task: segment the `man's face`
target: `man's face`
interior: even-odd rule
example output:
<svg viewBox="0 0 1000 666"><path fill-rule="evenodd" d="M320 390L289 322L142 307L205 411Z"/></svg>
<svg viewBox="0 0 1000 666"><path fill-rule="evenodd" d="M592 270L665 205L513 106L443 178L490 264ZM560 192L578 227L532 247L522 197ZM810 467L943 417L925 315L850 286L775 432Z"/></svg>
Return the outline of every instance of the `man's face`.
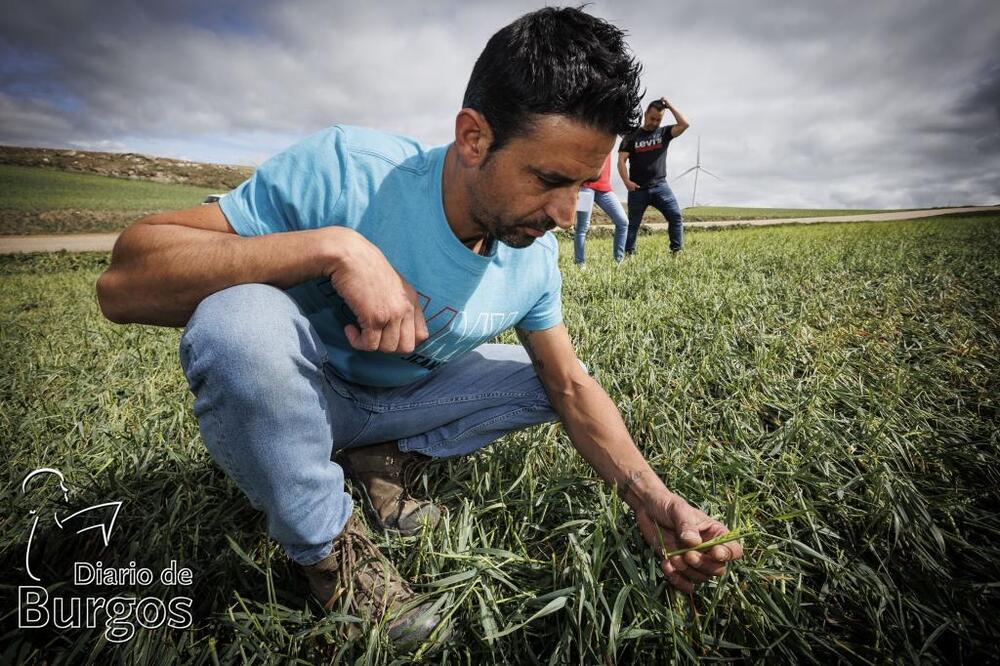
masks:
<svg viewBox="0 0 1000 666"><path fill-rule="evenodd" d="M548 115L537 117L534 127L493 153L480 166L475 179L469 185L470 214L473 224L512 248L525 248L553 227L570 228L575 222L576 199L581 184L599 178L605 158L613 147L615 137L562 116Z"/></svg>
<svg viewBox="0 0 1000 666"><path fill-rule="evenodd" d="M662 121L664 113L663 110L656 109L655 107L651 107L646 110L644 117L643 128L647 131L652 131L659 127Z"/></svg>

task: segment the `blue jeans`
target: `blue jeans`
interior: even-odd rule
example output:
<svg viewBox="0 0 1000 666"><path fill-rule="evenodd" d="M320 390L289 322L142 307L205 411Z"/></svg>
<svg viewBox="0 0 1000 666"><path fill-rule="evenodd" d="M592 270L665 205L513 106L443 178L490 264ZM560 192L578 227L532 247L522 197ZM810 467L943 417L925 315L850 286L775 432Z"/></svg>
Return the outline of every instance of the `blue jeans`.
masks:
<svg viewBox="0 0 1000 666"><path fill-rule="evenodd" d="M557 419L524 348L515 345L485 344L460 359L443 365L411 385L388 388L362 386L342 379L330 364L322 341L295 301L282 290L265 284L241 284L212 294L199 303L180 340L180 361L195 399L194 407L203 439L214 461L230 476L256 509L266 512L269 534L282 545L292 560L307 566L329 555L332 539L340 533L352 512L352 499L344 490L344 470L330 458L340 449L396 440L400 449L439 458L469 454L511 431Z"/></svg>
<svg viewBox="0 0 1000 666"><path fill-rule="evenodd" d="M628 193L628 214L629 222L628 233L625 246L625 252L629 254L635 254L638 233L644 213L649 205L654 206L667 219L670 251L680 251L683 246L683 220L681 210L673 193L665 180L648 188L642 188Z"/></svg>
<svg viewBox="0 0 1000 666"><path fill-rule="evenodd" d="M611 219L614 225L613 256L615 261L619 262L623 259L628 229L628 219L617 196L613 191L603 192L594 190L594 196L595 202ZM591 211L577 211L577 220L575 228L574 243L575 262L579 264L585 262L585 239L590 226Z"/></svg>

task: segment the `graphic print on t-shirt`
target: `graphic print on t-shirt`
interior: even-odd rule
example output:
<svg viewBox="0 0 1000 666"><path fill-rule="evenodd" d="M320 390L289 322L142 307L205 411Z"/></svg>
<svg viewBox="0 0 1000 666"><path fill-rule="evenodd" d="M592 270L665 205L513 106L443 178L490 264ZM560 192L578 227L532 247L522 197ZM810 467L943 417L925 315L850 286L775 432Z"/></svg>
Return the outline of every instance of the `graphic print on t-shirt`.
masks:
<svg viewBox="0 0 1000 666"><path fill-rule="evenodd" d="M466 317L466 311L442 303L442 299L433 299L427 294L417 291L419 301L428 331L428 338L415 349L412 354L398 356L403 360L431 370L448 361L472 350L517 323L522 315L519 311L505 312L478 312L474 321ZM324 279L316 283L322 293L333 302L332 306L345 327L348 323L358 325L358 321L352 310L333 288L328 280Z"/></svg>
<svg viewBox="0 0 1000 666"><path fill-rule="evenodd" d="M663 146L663 139L662 134L658 134L650 138L636 141L632 152L638 153L661 149Z"/></svg>
<svg viewBox="0 0 1000 666"><path fill-rule="evenodd" d="M629 178L641 187L647 187L666 179L666 155L668 146L672 139L672 124L649 131L640 128L624 138L621 143L619 150L629 154Z"/></svg>

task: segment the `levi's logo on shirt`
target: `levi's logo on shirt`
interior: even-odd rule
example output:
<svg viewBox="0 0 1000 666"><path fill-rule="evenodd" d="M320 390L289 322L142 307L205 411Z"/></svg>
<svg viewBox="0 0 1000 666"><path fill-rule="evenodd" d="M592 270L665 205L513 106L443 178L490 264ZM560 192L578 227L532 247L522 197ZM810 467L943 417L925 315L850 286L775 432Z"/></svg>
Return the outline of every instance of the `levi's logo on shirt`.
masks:
<svg viewBox="0 0 1000 666"><path fill-rule="evenodd" d="M637 140L634 145L634 152L645 152L657 149L663 147L663 135L662 128L655 133L655 135L647 139L641 140Z"/></svg>

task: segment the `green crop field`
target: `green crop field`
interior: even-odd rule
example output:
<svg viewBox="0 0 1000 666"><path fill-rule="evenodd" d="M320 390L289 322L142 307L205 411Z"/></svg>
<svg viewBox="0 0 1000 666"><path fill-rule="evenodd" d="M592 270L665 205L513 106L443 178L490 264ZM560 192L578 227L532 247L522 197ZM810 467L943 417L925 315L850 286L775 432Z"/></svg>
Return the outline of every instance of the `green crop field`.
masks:
<svg viewBox="0 0 1000 666"><path fill-rule="evenodd" d="M779 208L716 207L697 206L683 209L684 222L691 222L725 220L747 220L848 215L890 212L894 210L858 209L801 209ZM664 217L655 209L650 206L643 217L643 223L665 223ZM596 205L593 210L592 224L610 225L612 220ZM623 207L627 208L623 200Z"/></svg>
<svg viewBox="0 0 1000 666"><path fill-rule="evenodd" d="M449 508L439 532L409 538L379 537L380 546L423 593L445 596L459 632L432 660L444 663L692 663L702 658L769 663L976 663L995 659L1000 595L1000 430L997 411L1000 398L1000 215L899 222L764 228L690 234L683 254L668 257L665 235L644 235L637 256L615 270L607 237L590 240L586 273L571 265L572 245L561 240L565 317L582 359L616 400L638 444L671 488L731 525L750 528L745 559L691 597L670 592L622 503L596 479L556 424L517 433L470 458L433 465L422 479L423 489ZM5 473L0 559L9 580L28 582L23 561L31 510L40 508L38 494L20 495L21 478L37 467L56 466L66 475L72 506L123 500L112 543L40 527L34 557L53 595L74 595L69 563L83 558L125 567L130 560L158 572L173 560L195 572L192 588L76 588L76 595L192 597L192 628L139 630L130 641L112 645L97 628L18 630L10 600L0 621L0 660L118 663L316 662L405 663L373 626L349 641L341 635L346 618L328 617L307 596L307 587L266 534L265 520L214 465L201 442L177 352L179 330L110 324L99 315L93 288L107 254L62 254L0 257L0 437ZM62 496L55 491L41 508L52 510Z"/></svg>
<svg viewBox="0 0 1000 666"><path fill-rule="evenodd" d="M774 208L720 207L698 206L685 208L683 212L686 221L737 220L746 220L780 218L815 217L894 212L894 210L874 209L808 209Z"/></svg>
<svg viewBox="0 0 1000 666"><path fill-rule="evenodd" d="M6 165L0 165L0 206L6 209L20 210L65 209L128 210L166 209L181 208L199 204L212 190L207 188L110 177L93 174L74 173L41 168Z"/></svg>
<svg viewBox="0 0 1000 666"><path fill-rule="evenodd" d="M75 173L45 168L8 165L0 165L0 234L108 232L120 231L143 214L198 205L206 195L219 191L201 187L108 177L94 174ZM738 220L856 214L882 212L877 210L752 208L734 207L696 207L683 210L687 222L733 219ZM654 209L650 208L643 219L648 223L662 223L664 218ZM610 224L610 219L595 206L593 224Z"/></svg>
<svg viewBox="0 0 1000 666"><path fill-rule="evenodd" d="M164 210L185 208L196 205L215 190L195 186L116 178L92 174L75 173L35 167L0 165L0 234L100 232L119 231L143 214Z"/></svg>

